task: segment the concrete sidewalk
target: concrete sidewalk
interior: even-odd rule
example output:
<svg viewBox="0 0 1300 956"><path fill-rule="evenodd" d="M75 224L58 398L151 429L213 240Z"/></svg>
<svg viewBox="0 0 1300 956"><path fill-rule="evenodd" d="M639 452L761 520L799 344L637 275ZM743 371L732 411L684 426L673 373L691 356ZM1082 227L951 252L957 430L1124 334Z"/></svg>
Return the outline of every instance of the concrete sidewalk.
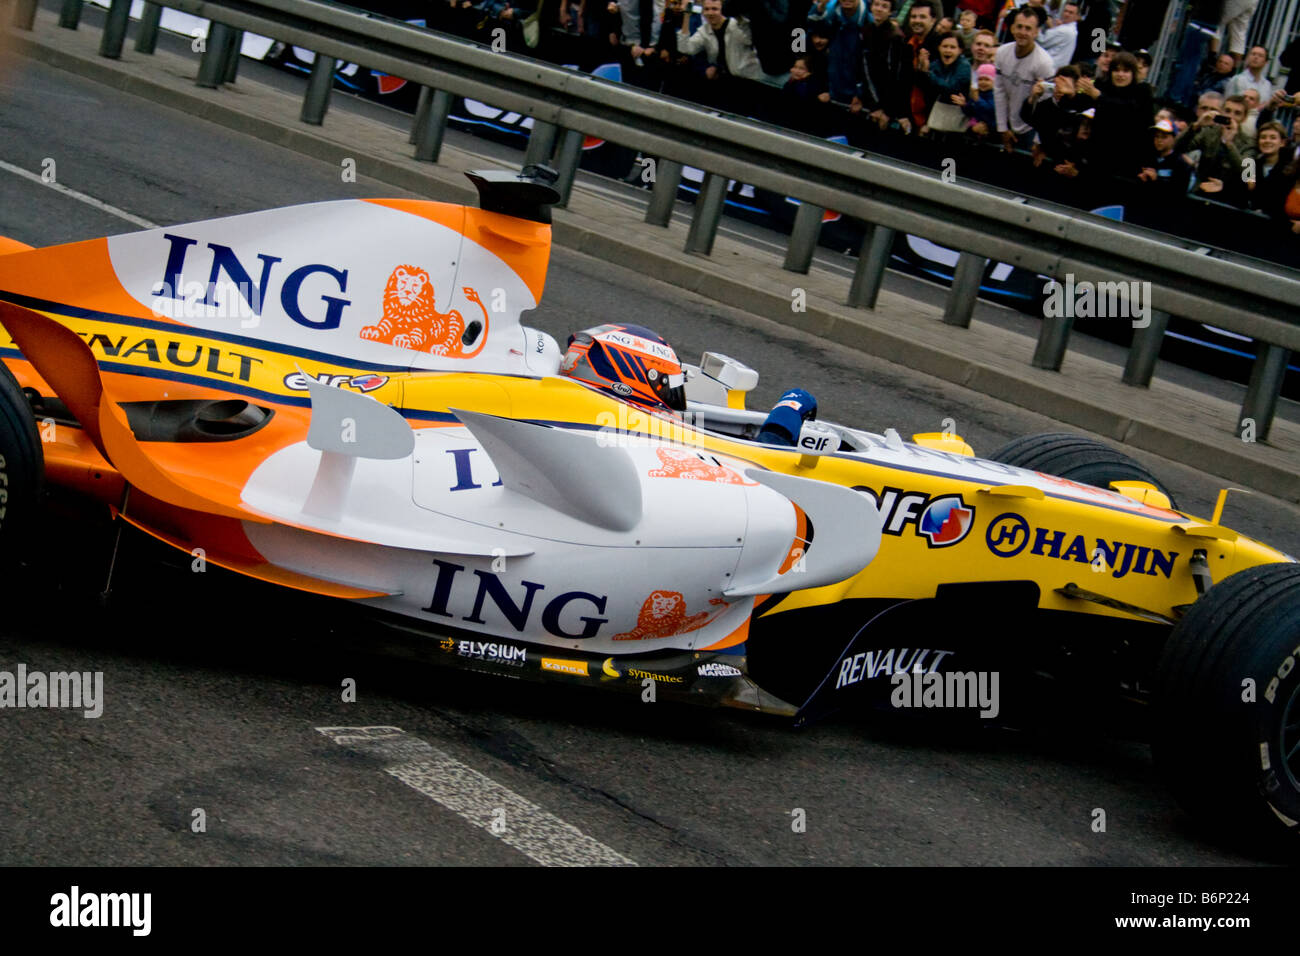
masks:
<svg viewBox="0 0 1300 956"><path fill-rule="evenodd" d="M629 217L626 207L576 185L567 209L554 212L554 239L559 244L629 268L704 296L986 394L1293 502L1300 502L1300 426L1277 418L1268 443L1244 443L1237 436L1239 406L1157 379L1148 390L1122 385L1120 367L1071 351L1060 373L1034 369L1029 363L1035 344L1032 338L982 323L965 330L943 325L940 310L882 289L874 311L846 307L849 279L816 267L807 276L786 272L779 256L719 234L711 258L683 253L689 218L680 215L665 229ZM73 32L57 27L54 14L40 9L32 33L9 28L8 6L4 12L4 45L10 50L338 166L348 156L356 161L358 173L433 199L474 204L478 198L462 172L498 164L469 152L444 146L438 165L415 162L404 133L367 118L332 109L319 128L298 121L301 99L247 79L214 91L194 85L199 57L160 52L144 57L127 45L119 61L98 56L99 31L89 26ZM806 289L806 312L792 311L795 288Z"/></svg>

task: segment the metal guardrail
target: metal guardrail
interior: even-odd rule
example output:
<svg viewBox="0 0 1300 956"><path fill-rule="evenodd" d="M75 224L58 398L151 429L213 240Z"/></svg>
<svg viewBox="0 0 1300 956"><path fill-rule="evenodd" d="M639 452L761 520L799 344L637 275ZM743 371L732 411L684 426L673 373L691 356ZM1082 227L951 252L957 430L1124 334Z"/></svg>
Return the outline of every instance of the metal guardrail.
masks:
<svg viewBox="0 0 1300 956"><path fill-rule="evenodd" d="M869 156L861 151L663 97L340 6L304 0L168 0L147 4L136 50L151 52L158 27L154 9L165 5L212 21L196 82L207 87L233 80L239 47L237 31L245 30L312 50L317 56L304 99L301 121L320 125L327 109L335 62L341 58L424 86L411 135L417 160L437 161L452 95L476 99L535 118L525 162L551 161L559 170L565 204L587 134L639 150L660 160L646 221L665 226L670 219L684 163L707 171L688 234L686 251L709 255L721 214L727 179L734 179L802 201L785 267L806 273L817 240L822 209L834 209L869 224L850 291L849 305L873 308L896 231L924 237L961 252L943 319L950 325L968 327L984 269L989 260L1005 262L1063 281L1150 282L1151 325L1136 331L1122 378L1127 385L1148 386L1170 314L1205 322L1261 342L1240 417L1251 420L1256 441L1268 438L1290 351L1300 351L1300 272L1171 239L1153 231L1121 224L992 188L944 181L934 172ZM1032 364L1058 371L1068 346L1072 317L1045 317ZM107 57L121 56L129 0L112 0L100 52ZM31 29L37 0L17 0L15 25ZM75 28L83 0L65 0L59 24Z"/></svg>

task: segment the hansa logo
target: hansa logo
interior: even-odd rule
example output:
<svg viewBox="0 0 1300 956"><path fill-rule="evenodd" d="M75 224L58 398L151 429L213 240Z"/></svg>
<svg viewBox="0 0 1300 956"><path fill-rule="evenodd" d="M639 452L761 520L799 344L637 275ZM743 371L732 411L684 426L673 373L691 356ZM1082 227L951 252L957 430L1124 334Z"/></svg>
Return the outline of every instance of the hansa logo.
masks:
<svg viewBox="0 0 1300 956"><path fill-rule="evenodd" d="M332 387L347 387L366 393L373 391L388 383L390 377L371 373L354 376L324 372L311 375L314 380ZM286 388L295 391L308 391L307 376L299 371L285 375L283 383Z"/></svg>
<svg viewBox="0 0 1300 956"><path fill-rule="evenodd" d="M548 658L542 657L541 662L541 670L585 677L588 676L588 664L584 661L578 661Z"/></svg>

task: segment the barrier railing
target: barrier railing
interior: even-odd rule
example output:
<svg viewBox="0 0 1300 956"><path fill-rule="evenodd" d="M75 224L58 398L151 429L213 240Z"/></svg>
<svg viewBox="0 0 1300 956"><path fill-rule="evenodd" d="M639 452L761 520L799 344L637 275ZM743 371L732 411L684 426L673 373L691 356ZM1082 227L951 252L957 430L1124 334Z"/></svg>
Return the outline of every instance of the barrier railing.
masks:
<svg viewBox="0 0 1300 956"><path fill-rule="evenodd" d="M561 205L566 203L581 154L582 135L596 136L657 158L657 174L645 221L664 226L670 221L684 164L707 172L688 229L686 251L709 255L722 213L727 180L734 179L801 201L784 266L794 272L808 272L825 208L868 223L847 304L873 309L895 233L903 231L961 251L942 321L954 326L969 327L982 275L990 260L1008 263L1065 283L1149 283L1150 323L1135 330L1121 381L1133 386L1149 386L1169 316L1179 315L1255 339L1260 346L1235 431L1247 427L1260 442L1268 437L1291 350L1300 350L1300 272L1194 244L993 188L946 181L934 172L866 155L862 151L706 109L336 5L304 0L169 0L147 4L135 48L152 52L161 5L212 21L196 83L210 87L234 80L241 31L249 31L316 52L300 116L304 123L321 124L328 105L336 61L344 59L424 86L410 136L417 159L437 162L452 95L479 100L535 118L525 162L549 162L560 170ZM1069 344L1073 310L1043 320L1032 365L1058 371ZM102 56L118 57L124 42L130 0L112 0L100 48ZM37 0L17 0L15 25L31 29ZM81 0L64 0L59 23L74 29L80 17Z"/></svg>

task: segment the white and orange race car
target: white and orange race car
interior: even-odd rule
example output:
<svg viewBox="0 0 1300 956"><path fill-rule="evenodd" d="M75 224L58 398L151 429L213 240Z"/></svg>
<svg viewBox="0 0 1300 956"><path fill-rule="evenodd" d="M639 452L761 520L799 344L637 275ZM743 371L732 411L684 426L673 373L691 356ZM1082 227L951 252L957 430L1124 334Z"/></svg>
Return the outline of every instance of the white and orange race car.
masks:
<svg viewBox="0 0 1300 956"><path fill-rule="evenodd" d="M550 249L549 205L556 196L542 172L473 174L482 208L406 200L332 201L37 249L0 246L0 460L0 549L13 553L38 519L41 478L103 502L116 518L184 551L253 578L350 602L426 634L444 662L516 677L584 683L806 719L841 704L972 709L992 720L1042 677L1154 708L1155 753L1181 803L1223 829L1295 841L1300 826L1300 570L1293 558L1219 524L1182 513L1141 465L1093 440L1063 434L1020 439L985 461L957 436L879 434L810 419L782 446L756 440L769 416L743 407L758 375L734 359L711 353L685 371L686 414L648 408L562 373L559 344L519 321L542 297Z"/></svg>

